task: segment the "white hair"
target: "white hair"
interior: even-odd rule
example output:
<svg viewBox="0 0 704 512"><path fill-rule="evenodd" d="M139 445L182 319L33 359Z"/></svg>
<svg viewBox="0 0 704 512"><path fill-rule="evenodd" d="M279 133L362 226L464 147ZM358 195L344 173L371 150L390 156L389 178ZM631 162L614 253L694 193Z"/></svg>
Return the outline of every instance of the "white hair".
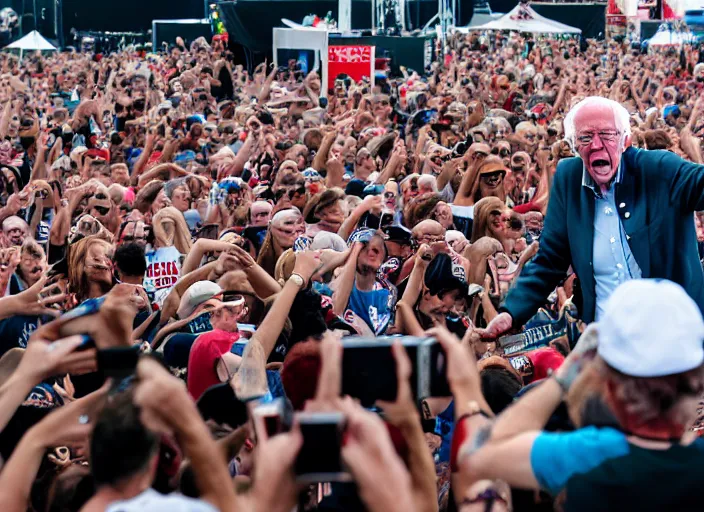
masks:
<svg viewBox="0 0 704 512"><path fill-rule="evenodd" d="M417 182L419 188L429 188L433 192L437 192L438 190L436 178L432 175L424 174L419 177Z"/></svg>
<svg viewBox="0 0 704 512"><path fill-rule="evenodd" d="M571 146L572 150L576 152L576 132L575 119L578 113L582 108L593 106L608 107L613 111L616 128L621 134L621 143L625 142L626 137L631 135L630 120L630 115L627 109L617 102L607 98L599 96L590 96L580 101L569 111L564 120L564 132L565 138Z"/></svg>

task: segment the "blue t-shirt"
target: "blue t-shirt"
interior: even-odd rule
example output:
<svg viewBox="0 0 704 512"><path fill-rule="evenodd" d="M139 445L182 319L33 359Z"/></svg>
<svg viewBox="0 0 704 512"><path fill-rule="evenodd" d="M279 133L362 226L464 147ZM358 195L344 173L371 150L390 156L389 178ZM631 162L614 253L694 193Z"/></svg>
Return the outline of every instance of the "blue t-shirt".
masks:
<svg viewBox="0 0 704 512"><path fill-rule="evenodd" d="M356 285L352 287L347 309L351 311L363 320L371 329L377 335L383 333L391 322L393 309L395 301L395 295L393 291L377 282L372 290L368 291L362 291L357 289Z"/></svg>
<svg viewBox="0 0 704 512"><path fill-rule="evenodd" d="M28 340L31 335L38 327L40 317L33 315L16 315L5 319L0 320L0 340L2 340L0 344L0 357L13 348L26 348Z"/></svg>
<svg viewBox="0 0 704 512"><path fill-rule="evenodd" d="M670 510L685 511L702 510L701 490L704 485L704 439L698 439L689 446L674 445L664 450L647 449L630 444L625 434L612 428L587 427L570 433L542 433L535 439L530 456L532 470L541 487L555 495L566 490L565 511L611 511L636 510L640 512Z"/></svg>

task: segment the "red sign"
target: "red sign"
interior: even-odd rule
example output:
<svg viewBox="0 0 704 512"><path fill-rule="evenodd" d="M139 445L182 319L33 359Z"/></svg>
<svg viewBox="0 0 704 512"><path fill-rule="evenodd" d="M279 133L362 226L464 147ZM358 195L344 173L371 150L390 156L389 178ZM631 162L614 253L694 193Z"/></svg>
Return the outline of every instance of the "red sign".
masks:
<svg viewBox="0 0 704 512"><path fill-rule="evenodd" d="M371 78L374 67L374 46L328 46L328 89L333 89L336 77L344 73L357 82L364 77Z"/></svg>

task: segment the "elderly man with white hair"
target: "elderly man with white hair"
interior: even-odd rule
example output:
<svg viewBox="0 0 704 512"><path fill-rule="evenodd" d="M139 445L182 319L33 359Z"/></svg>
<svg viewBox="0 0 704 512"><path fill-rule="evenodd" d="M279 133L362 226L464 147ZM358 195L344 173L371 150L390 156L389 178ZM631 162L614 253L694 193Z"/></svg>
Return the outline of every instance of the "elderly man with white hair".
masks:
<svg viewBox="0 0 704 512"><path fill-rule="evenodd" d="M614 290L625 281L642 278L664 278L680 284L700 307L704 310L704 276L699 262L693 212L704 209L704 166L687 161L668 151L649 151L631 147L629 112L618 103L602 97L589 97L576 104L564 119L565 135L578 157L562 159L558 165L537 256L524 270L502 306L502 311L487 327L487 335L498 335L514 326L521 326L532 316L564 277L570 265L579 277L581 296L576 298L583 320L590 322L602 316L605 302Z"/></svg>

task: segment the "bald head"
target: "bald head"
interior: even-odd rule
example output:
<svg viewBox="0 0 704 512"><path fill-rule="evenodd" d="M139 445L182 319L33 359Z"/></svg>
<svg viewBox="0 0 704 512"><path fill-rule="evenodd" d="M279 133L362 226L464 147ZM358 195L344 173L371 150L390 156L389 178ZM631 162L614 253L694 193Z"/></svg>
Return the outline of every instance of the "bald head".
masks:
<svg viewBox="0 0 704 512"><path fill-rule="evenodd" d="M29 232L29 226L23 219L17 216L10 216L2 222L2 229L3 233L12 246L21 246Z"/></svg>
<svg viewBox="0 0 704 512"><path fill-rule="evenodd" d="M445 236L445 228L437 221L431 219L427 219L420 222L413 228L412 233L414 240L422 245L424 243L428 244L443 241Z"/></svg>

